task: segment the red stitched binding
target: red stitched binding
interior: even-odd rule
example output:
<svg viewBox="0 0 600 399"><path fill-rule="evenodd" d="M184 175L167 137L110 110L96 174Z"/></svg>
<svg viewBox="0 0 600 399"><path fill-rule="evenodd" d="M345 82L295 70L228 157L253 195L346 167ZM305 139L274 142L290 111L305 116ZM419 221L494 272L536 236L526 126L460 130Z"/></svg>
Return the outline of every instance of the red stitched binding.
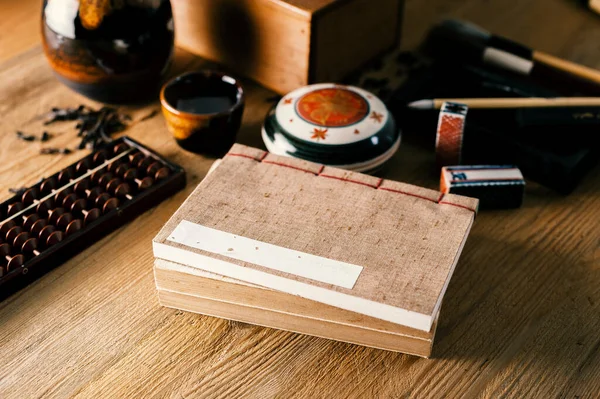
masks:
<svg viewBox="0 0 600 399"><path fill-rule="evenodd" d="M264 152L262 156L258 159L249 155L236 153L229 153L226 155L248 158L256 161L290 168L315 175L347 182L358 184L372 188L406 195L430 201L439 204L444 204L459 207L476 213L476 210L460 204L442 201L442 200L446 193L441 193L441 194L437 201L433 199L412 193L407 192L384 187L380 187L384 180L382 177L376 185L365 183L360 181L352 180L330 175L322 174L325 166L323 164L317 173L316 173L309 170L286 164L273 161L264 160L268 154L268 152Z"/></svg>
<svg viewBox="0 0 600 399"><path fill-rule="evenodd" d="M308 173L310 173L314 175L318 175L316 173L310 170L286 164L273 161L266 160L262 163L272 164L276 165L290 168Z"/></svg>
<svg viewBox="0 0 600 399"><path fill-rule="evenodd" d="M398 193L406 195L411 196L430 201L435 203L439 203L436 200L426 197L412 193L407 192L384 187L381 187L378 189L391 192Z"/></svg>
<svg viewBox="0 0 600 399"><path fill-rule="evenodd" d="M377 186L366 183L359 181L347 179L335 176L322 174L319 174L318 176L335 179L354 183L377 189Z"/></svg>
<svg viewBox="0 0 600 399"><path fill-rule="evenodd" d="M256 158L249 155L243 154L233 153L229 153L226 155L231 156L235 156L247 158L260 162L260 160Z"/></svg>
<svg viewBox="0 0 600 399"><path fill-rule="evenodd" d="M463 205L454 203L446 202L439 202L439 204L443 204L450 205L458 207L469 210L473 212L476 212L476 210Z"/></svg>

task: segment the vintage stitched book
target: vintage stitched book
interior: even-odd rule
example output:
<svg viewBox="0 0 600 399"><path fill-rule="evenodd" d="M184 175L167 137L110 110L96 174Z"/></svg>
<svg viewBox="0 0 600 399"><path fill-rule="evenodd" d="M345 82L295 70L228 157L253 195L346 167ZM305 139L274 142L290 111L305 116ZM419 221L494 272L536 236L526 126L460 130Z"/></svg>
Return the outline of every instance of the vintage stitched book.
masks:
<svg viewBox="0 0 600 399"><path fill-rule="evenodd" d="M441 301L475 216L477 200L360 174L266 153L258 149L235 145L216 168L208 175L163 228L154 241L155 257L226 277L429 333L439 311Z"/></svg>

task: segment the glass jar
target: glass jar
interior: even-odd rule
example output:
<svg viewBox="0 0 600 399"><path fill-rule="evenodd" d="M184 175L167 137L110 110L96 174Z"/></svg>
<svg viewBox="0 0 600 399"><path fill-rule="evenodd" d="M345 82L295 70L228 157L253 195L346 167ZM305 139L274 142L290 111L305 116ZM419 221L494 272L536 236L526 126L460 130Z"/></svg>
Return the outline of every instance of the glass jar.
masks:
<svg viewBox="0 0 600 399"><path fill-rule="evenodd" d="M74 90L92 99L109 103L126 103L146 101L156 98L160 84L170 64L174 46L174 28L170 0L44 0L42 14L42 37L45 54L58 79Z"/></svg>

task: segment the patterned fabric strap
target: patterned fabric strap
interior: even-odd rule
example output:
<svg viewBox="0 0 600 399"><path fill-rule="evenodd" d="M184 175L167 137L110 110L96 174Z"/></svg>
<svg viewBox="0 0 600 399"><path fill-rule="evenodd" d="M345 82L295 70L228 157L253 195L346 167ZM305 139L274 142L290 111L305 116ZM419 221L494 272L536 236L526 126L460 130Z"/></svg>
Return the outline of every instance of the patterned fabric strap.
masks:
<svg viewBox="0 0 600 399"><path fill-rule="evenodd" d="M466 105L457 103L445 102L442 106L439 116L436 137L436 161L439 167L450 165L459 165L461 162L461 158L464 128L467 111L468 109Z"/></svg>

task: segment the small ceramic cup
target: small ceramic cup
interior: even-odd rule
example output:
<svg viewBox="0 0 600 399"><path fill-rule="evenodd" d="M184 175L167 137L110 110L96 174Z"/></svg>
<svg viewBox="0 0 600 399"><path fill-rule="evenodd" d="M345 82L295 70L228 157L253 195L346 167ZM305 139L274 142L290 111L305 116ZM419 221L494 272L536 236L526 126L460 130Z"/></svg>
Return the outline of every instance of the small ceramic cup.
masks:
<svg viewBox="0 0 600 399"><path fill-rule="evenodd" d="M160 98L163 113L169 130L181 147L192 152L216 156L223 156L234 143L241 123L244 107L244 92L237 79L215 71L202 70L183 74L167 82L162 88Z"/></svg>

